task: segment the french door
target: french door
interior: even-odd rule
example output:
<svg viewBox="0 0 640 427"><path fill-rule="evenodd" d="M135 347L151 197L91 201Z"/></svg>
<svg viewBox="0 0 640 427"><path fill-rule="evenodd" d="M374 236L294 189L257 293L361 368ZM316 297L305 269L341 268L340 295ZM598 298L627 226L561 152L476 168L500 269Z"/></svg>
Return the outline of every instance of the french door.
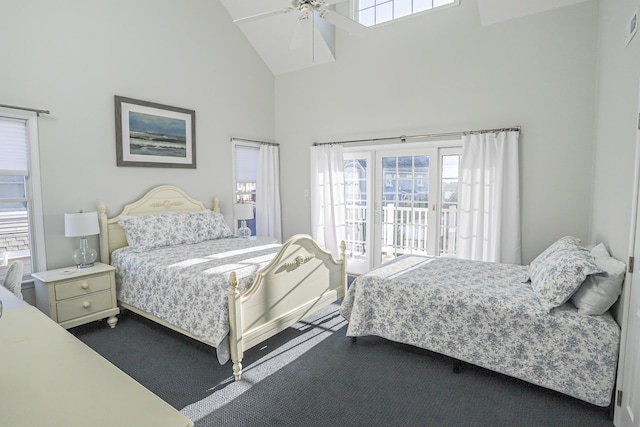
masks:
<svg viewBox="0 0 640 427"><path fill-rule="evenodd" d="M347 208L347 237L348 273L361 274L384 262L405 254L440 255L455 255L455 234L457 229L458 179L458 169L461 147L415 147L409 148L389 148L345 153L345 197Z"/></svg>

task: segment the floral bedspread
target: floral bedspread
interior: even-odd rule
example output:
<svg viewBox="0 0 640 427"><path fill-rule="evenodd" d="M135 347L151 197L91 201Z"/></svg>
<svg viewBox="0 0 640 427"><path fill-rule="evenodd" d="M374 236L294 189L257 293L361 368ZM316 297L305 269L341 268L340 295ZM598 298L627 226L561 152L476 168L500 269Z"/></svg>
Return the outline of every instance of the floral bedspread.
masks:
<svg viewBox="0 0 640 427"><path fill-rule="evenodd" d="M216 347L218 359L222 365L230 358L227 336L229 332L228 301L228 280L231 272L235 270L239 284L238 288L241 293L252 284L256 272L268 264L280 248L279 244L264 245L252 240L234 238L223 238L199 243L165 247L137 253L127 247L113 251L111 262L115 269L118 300L140 309L185 330Z"/></svg>
<svg viewBox="0 0 640 427"><path fill-rule="evenodd" d="M341 307L341 313L349 322L347 336L374 335L436 352L566 394L599 406L609 406L614 385L619 346L620 328L609 313L599 316L580 315L570 302L549 313L539 302L529 282L525 282L528 267L508 264L488 263L447 258L435 258L407 255L389 262L356 279L349 288Z"/></svg>

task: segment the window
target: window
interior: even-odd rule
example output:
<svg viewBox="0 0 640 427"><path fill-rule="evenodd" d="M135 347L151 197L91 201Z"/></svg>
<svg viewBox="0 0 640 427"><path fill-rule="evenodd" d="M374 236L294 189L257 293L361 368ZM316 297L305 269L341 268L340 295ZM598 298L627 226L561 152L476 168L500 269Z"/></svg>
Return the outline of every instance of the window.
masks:
<svg viewBox="0 0 640 427"><path fill-rule="evenodd" d="M411 15L447 6L459 5L459 0L354 0L354 7L356 20L366 26L372 26Z"/></svg>
<svg viewBox="0 0 640 427"><path fill-rule="evenodd" d="M455 152L450 154L442 154L441 159L442 164L441 171L440 211L439 256L456 256L456 240L458 225L458 192L459 170L461 154Z"/></svg>
<svg viewBox="0 0 640 427"><path fill-rule="evenodd" d="M252 219L246 221L246 225L251 231L254 237L256 233L255 209L256 195L257 168L259 155L260 145L247 142L238 143L234 141L234 164L235 168L234 177L234 184L235 198L234 203L249 203L253 205L254 214ZM236 221L236 230L240 225L240 221Z"/></svg>
<svg viewBox="0 0 640 427"><path fill-rule="evenodd" d="M7 268L13 260L23 260L25 277L29 276L33 271L45 269L43 218L40 200L37 118L36 113L25 113L10 109L0 109L0 279L4 278Z"/></svg>

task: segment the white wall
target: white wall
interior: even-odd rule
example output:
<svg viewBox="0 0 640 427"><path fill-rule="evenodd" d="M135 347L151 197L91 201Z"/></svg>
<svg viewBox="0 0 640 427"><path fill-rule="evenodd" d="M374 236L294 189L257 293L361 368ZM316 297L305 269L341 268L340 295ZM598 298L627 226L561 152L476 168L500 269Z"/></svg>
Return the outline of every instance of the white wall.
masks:
<svg viewBox="0 0 640 427"><path fill-rule="evenodd" d="M96 209L99 201L105 201L109 215L117 214L125 202L135 200L155 185L170 184L182 187L187 193L211 206L213 196L220 197L222 210L229 214L232 201L231 136L273 139L274 135L274 85L273 76L234 24L218 1L202 0L179 1L163 0L67 0L63 2L44 0L22 0L3 3L0 18L0 103L52 110L50 115L42 116L39 121L47 256L49 268L69 265L78 240L64 238L63 213ZM118 95L196 110L197 169L137 168L116 166L115 140L114 95ZM90 245L98 248L95 236Z"/></svg>
<svg viewBox="0 0 640 427"><path fill-rule="evenodd" d="M605 242L614 256L625 261L628 255L632 197L636 132L638 125L638 86L640 78L640 36L636 35L626 48L624 40L624 29L633 12L639 5L638 0L601 0L600 5L599 34L597 125L596 142L594 156L593 209L592 240Z"/></svg>
<svg viewBox="0 0 640 427"><path fill-rule="evenodd" d="M522 125L521 164L523 262L528 262L553 241L564 235L573 235L589 241L596 85L597 19L598 3L594 0L488 26L481 27L477 1L468 0L453 8L408 19L400 25L389 24L373 29L365 39L352 38L337 30L336 62L276 77L276 140L281 143L281 163L284 236L310 231L309 204L303 193L309 186L309 147L315 141L417 134Z"/></svg>
<svg viewBox="0 0 640 427"><path fill-rule="evenodd" d="M281 76L275 79L217 1L193 0L187 4L168 0L118 0L49 2L45 0L24 0L5 4L0 19L0 82L0 103L50 109L52 114L40 118L40 133L46 237L49 268L65 266L77 242L63 237L63 213L94 208L101 199L107 204L109 215L117 214L124 200L133 200L153 186L166 183L181 186L194 197L208 202L216 194L227 212L232 199L230 136L277 139L281 145L283 221L285 236L309 231L308 178L309 145L317 141L522 125L521 152L524 262L528 261L559 235L573 234L587 241L603 240L620 259L627 255L640 55L638 38L624 49L621 31L638 1L596 0L482 27L476 0L463 1L461 6L373 29L364 40L337 33L337 62ZM196 110L197 170L115 167L114 98L115 94ZM596 86L599 90L596 115Z"/></svg>

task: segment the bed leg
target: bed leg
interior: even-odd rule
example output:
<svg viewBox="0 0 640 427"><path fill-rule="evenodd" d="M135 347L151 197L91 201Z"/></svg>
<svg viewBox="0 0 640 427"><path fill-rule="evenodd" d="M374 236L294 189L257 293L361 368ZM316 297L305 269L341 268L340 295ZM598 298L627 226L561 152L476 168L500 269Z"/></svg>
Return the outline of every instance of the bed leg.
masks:
<svg viewBox="0 0 640 427"><path fill-rule="evenodd" d="M241 360L237 360L239 361L233 361L233 372L235 380L235 381L239 381L241 378L242 371L242 367Z"/></svg>
<svg viewBox="0 0 640 427"><path fill-rule="evenodd" d="M351 341L352 343L356 343L357 342L357 338L358 337L355 336L351 337Z"/></svg>
<svg viewBox="0 0 640 427"><path fill-rule="evenodd" d="M615 410L615 402L612 402L607 409L607 416L610 421L612 421L614 420Z"/></svg>
<svg viewBox="0 0 640 427"><path fill-rule="evenodd" d="M609 405L606 409L607 413L607 416L610 421L614 421L616 402L616 395L617 383L615 383L613 388L611 401Z"/></svg>

